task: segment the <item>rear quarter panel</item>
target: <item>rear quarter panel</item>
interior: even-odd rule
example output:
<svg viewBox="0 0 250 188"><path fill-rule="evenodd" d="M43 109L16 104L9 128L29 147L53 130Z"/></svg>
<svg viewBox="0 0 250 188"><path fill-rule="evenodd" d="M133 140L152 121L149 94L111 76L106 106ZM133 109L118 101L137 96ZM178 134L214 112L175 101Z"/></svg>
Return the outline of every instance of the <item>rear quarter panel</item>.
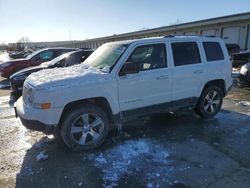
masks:
<svg viewBox="0 0 250 188"><path fill-rule="evenodd" d="M224 42L220 39L211 39L207 38L209 39L204 39L200 42L219 42L223 52L224 58L223 60L211 61L207 61L205 51L203 47L202 46L203 59L204 57L203 61L205 66L206 73L205 77L206 76L204 84L204 87L206 83L213 80L225 80L226 90L228 90L232 84L232 75L231 77L232 69L232 63L231 63L229 55ZM201 88L200 95L203 89L204 88Z"/></svg>

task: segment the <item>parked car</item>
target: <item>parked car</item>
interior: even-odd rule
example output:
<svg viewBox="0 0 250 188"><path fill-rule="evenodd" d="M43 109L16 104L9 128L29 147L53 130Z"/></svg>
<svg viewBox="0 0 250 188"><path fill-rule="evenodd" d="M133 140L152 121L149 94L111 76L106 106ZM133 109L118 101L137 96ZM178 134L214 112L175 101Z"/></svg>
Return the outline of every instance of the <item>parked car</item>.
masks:
<svg viewBox="0 0 250 188"><path fill-rule="evenodd" d="M233 67L238 68L236 67L240 67L248 62L250 62L250 49L248 49L248 50L237 53L232 54L232 63Z"/></svg>
<svg viewBox="0 0 250 188"><path fill-rule="evenodd" d="M121 127L124 121L158 112L166 112L186 108L192 108L203 118L211 118L219 112L223 100L232 84L232 67L226 47L222 39L213 37L183 36L179 37L165 37L107 43L98 48L83 64L70 67L44 70L31 74L24 82L23 95L16 103L16 114L27 129L42 131L48 134L56 134L60 136L66 145L73 150L83 150L96 148L103 143L111 127Z"/></svg>
<svg viewBox="0 0 250 188"><path fill-rule="evenodd" d="M249 86L250 86L250 62L247 63L241 67L239 77L239 82L238 82L240 87Z"/></svg>
<svg viewBox="0 0 250 188"><path fill-rule="evenodd" d="M55 58L64 53L66 53L72 51L79 50L75 48L47 48L38 51L28 56L26 57L28 58L14 60L8 61L4 63L0 64L0 75L5 78L9 78L11 75L20 70L28 67L35 66L39 65L44 62L49 61Z"/></svg>
<svg viewBox="0 0 250 188"><path fill-rule="evenodd" d="M43 69L48 69L58 67L67 67L72 65L79 64L87 59L87 57L94 51L90 50L79 50L77 51L69 52L61 55L54 59L48 62L43 63L37 66L30 67L17 72L12 75L11 74L10 80L12 92L11 93L12 98L15 102L22 94L22 92L23 84L25 80L31 73L39 71Z"/></svg>
<svg viewBox="0 0 250 188"><path fill-rule="evenodd" d="M241 49L239 45L237 44L231 43L227 43L229 44L226 44L227 49L230 56L235 53L237 53L241 51Z"/></svg>
<svg viewBox="0 0 250 188"><path fill-rule="evenodd" d="M15 59L25 58L29 55L33 53L34 51L30 49L26 50L20 51L13 51L9 52L9 57Z"/></svg>

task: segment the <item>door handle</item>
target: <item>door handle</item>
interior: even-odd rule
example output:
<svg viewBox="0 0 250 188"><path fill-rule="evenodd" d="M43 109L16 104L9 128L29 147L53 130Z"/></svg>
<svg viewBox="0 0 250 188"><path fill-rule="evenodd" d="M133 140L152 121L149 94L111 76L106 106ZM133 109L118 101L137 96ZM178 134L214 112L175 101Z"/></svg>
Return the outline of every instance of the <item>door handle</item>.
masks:
<svg viewBox="0 0 250 188"><path fill-rule="evenodd" d="M197 70L192 73L196 74L202 74L203 72L203 70Z"/></svg>
<svg viewBox="0 0 250 188"><path fill-rule="evenodd" d="M156 78L158 80L164 79L168 79L169 77L169 75L162 75Z"/></svg>

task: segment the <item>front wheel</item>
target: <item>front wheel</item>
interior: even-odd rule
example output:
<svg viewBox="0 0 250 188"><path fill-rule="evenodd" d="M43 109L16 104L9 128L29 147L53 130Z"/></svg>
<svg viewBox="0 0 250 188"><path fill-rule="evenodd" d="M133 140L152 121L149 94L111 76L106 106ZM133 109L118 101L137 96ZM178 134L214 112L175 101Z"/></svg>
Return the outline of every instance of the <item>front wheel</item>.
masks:
<svg viewBox="0 0 250 188"><path fill-rule="evenodd" d="M206 118L205 119L214 117L219 111L221 108L223 97L222 91L219 87L215 86L209 86L203 91L199 99L195 109L196 113L200 115L202 118Z"/></svg>
<svg viewBox="0 0 250 188"><path fill-rule="evenodd" d="M84 150L93 149L101 145L104 141L109 131L109 125L106 113L100 108L96 106L89 104L85 104L85 105L77 107L71 110L63 122L61 130L61 135L62 139L67 146L72 150Z"/></svg>

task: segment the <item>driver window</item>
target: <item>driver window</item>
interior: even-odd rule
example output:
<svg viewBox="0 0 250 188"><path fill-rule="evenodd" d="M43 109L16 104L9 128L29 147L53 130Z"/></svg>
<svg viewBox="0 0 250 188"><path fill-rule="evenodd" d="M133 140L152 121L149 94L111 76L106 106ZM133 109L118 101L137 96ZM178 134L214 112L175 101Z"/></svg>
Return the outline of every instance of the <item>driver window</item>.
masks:
<svg viewBox="0 0 250 188"><path fill-rule="evenodd" d="M166 60L166 53L165 44L156 44L154 45L149 45L137 47L132 53L128 59L127 62L132 62L137 64L139 68L139 71L143 71L148 70L163 68L167 67Z"/></svg>

